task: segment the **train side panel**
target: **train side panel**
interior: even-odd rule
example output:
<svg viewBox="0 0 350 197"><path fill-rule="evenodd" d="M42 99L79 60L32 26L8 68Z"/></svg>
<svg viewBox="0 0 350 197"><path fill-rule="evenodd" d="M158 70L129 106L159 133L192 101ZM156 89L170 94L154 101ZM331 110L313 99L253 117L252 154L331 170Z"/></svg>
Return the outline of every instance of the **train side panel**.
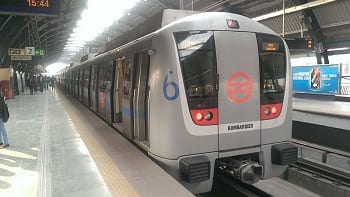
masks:
<svg viewBox="0 0 350 197"><path fill-rule="evenodd" d="M187 119L183 117L183 114L189 114L189 110L187 106L186 94L184 89L181 72L179 72L180 67L172 33L168 32L163 32L156 35L152 43L152 49L155 49L155 54L151 56L151 65L149 73L150 99L150 153L155 156L171 160L175 160L182 155L199 154L209 152L217 151L218 142L217 141L217 127L216 125L201 129L197 127L197 130L207 130L212 130L212 135L199 136L190 134L188 130L185 126L184 121L192 122L191 118Z"/></svg>
<svg viewBox="0 0 350 197"><path fill-rule="evenodd" d="M272 146L276 144L289 142L292 137L292 99L291 70L289 52L288 48L285 46L286 56L286 63L285 96L284 96L282 109L279 118L269 120L265 120L261 122L262 132L262 136L261 140L262 146L262 153L260 162L264 165L264 169L265 173L264 179L266 179L281 175L287 167L284 165L276 165L272 163L272 159L271 150Z"/></svg>

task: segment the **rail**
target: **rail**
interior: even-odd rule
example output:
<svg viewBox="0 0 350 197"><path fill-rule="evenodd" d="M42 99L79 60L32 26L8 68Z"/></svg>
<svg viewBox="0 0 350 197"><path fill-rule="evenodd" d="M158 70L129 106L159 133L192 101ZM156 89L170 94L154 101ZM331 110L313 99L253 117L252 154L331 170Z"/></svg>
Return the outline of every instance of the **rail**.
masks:
<svg viewBox="0 0 350 197"><path fill-rule="evenodd" d="M350 187L350 173L347 172L342 170L336 169L322 163L318 163L307 159L299 159L297 163L292 165L291 166L301 170L306 171L315 175L316 176L324 178L331 181L335 184L342 185L348 187Z"/></svg>
<svg viewBox="0 0 350 197"><path fill-rule="evenodd" d="M296 164L291 165L291 167L294 167L298 169L306 171L320 177L322 177L331 181L335 183L336 184L343 185L347 187L350 187L350 172L346 170L344 170L328 165L325 163L317 162L310 159L304 158L299 158ZM350 159L350 153L343 151L335 149L322 146L315 144L302 141L293 139L293 143L309 147L317 150L321 150L326 152L326 154L331 153L345 157Z"/></svg>
<svg viewBox="0 0 350 197"><path fill-rule="evenodd" d="M218 197L235 196L239 196L260 197L271 197L273 196L269 194L253 185L246 184L232 177L230 177L220 174L216 174L214 178L214 182L212 190L210 193L203 194L198 196L199 197L211 197L213 196Z"/></svg>

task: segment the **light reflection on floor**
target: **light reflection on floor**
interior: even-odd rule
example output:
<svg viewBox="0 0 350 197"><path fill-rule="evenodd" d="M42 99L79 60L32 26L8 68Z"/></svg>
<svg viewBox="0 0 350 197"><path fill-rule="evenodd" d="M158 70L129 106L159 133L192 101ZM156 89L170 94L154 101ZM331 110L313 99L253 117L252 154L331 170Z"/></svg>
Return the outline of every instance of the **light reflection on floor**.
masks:
<svg viewBox="0 0 350 197"><path fill-rule="evenodd" d="M32 160L36 163L37 158L31 155L24 153L8 149L0 149L0 185L2 185L0 188L0 196L23 197L35 197L37 192L38 184L38 179L39 175L38 171L34 171L29 169L24 169L21 164L25 160Z"/></svg>

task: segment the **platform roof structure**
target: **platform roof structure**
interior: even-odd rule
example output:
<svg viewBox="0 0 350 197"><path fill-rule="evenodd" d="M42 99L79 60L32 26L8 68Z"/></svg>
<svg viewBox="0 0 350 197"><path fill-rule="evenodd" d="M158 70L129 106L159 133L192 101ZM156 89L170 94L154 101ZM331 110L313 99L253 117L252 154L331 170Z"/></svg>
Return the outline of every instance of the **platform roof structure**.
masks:
<svg viewBox="0 0 350 197"><path fill-rule="evenodd" d="M76 56L81 56L90 51L100 52L105 50L105 43L115 40L119 36L141 24L164 9L180 9L204 11L225 11L240 14L255 19L269 27L281 35L286 38L311 38L314 42L314 50L319 58L338 53L350 53L350 6L350 0L139 0L134 7L126 11L121 18L92 41L81 51ZM58 0L60 4L60 9L58 13L53 15L33 14L25 14L18 12L5 12L0 10L0 67L9 67L10 65L19 70L27 70L39 64L45 66L58 61L69 63L77 60L78 57L69 57L67 53L63 50L66 43L81 16L82 12L87 6L87 0ZM24 48L27 47L33 47L46 51L44 56L34 57L32 61L12 61L8 53L8 48ZM333 51L329 50L336 48L343 48L343 50ZM5 3L0 3L0 7Z"/></svg>

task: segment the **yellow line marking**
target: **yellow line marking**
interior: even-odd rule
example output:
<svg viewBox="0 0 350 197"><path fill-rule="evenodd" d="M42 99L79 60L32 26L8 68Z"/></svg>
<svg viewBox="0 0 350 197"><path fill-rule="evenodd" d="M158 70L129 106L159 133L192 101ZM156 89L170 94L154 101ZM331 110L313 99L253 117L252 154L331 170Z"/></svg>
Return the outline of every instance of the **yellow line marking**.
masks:
<svg viewBox="0 0 350 197"><path fill-rule="evenodd" d="M76 114L80 112L73 110L75 109L74 104L70 102L60 94L59 95L63 104L64 102L65 109L71 118L73 123L89 151L95 162L99 171L107 186L113 196L124 197L137 197L139 196L129 184L128 180L124 176L103 148L88 130L90 129L86 127L80 119L81 114Z"/></svg>

